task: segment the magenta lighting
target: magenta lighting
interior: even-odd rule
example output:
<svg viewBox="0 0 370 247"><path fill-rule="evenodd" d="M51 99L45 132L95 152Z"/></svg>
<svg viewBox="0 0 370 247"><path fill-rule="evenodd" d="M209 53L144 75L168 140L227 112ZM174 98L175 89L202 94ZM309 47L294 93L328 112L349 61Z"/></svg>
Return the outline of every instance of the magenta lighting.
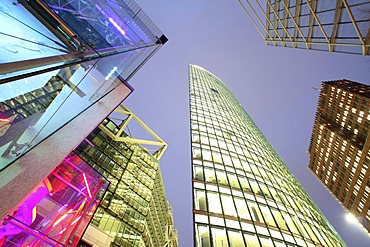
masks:
<svg viewBox="0 0 370 247"><path fill-rule="evenodd" d="M109 18L109 20L117 29L122 35L125 35L126 34L124 30L111 18Z"/></svg>

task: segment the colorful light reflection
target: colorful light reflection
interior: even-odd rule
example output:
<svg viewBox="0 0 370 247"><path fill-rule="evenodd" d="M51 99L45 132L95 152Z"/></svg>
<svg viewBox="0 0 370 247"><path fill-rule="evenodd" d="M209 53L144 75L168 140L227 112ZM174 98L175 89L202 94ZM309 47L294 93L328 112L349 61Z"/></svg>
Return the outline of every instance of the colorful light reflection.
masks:
<svg viewBox="0 0 370 247"><path fill-rule="evenodd" d="M1 119L0 117L0 122L10 122L10 120L8 119Z"/></svg>
<svg viewBox="0 0 370 247"><path fill-rule="evenodd" d="M92 198L91 192L87 181L85 173L81 173L83 174L84 181L88 192L89 198Z"/></svg>
<svg viewBox="0 0 370 247"><path fill-rule="evenodd" d="M125 35L126 34L124 30L111 18L109 16L109 20L116 28L122 35Z"/></svg>

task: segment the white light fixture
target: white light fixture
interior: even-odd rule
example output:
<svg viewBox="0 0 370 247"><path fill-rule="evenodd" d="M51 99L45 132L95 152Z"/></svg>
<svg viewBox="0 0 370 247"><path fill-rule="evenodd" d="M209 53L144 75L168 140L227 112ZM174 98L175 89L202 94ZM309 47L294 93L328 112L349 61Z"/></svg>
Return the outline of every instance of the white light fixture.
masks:
<svg viewBox="0 0 370 247"><path fill-rule="evenodd" d="M358 221L356 217L352 214L351 213L347 213L346 218L347 221L351 223L357 223Z"/></svg>

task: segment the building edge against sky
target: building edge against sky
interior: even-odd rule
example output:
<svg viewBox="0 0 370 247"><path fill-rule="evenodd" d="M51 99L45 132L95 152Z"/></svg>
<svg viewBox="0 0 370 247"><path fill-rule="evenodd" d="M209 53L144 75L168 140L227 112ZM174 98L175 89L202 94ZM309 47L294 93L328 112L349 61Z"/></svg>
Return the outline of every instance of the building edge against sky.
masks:
<svg viewBox="0 0 370 247"><path fill-rule="evenodd" d="M265 41L267 45L305 49L365 55L370 55L370 26L369 17L370 15L369 0L359 0L349 1L345 0L329 1L324 0L310 1L283 1L271 0L263 1L255 0L251 1L247 0L239 0L241 6L255 26L257 30ZM262 3L266 3L264 7Z"/></svg>
<svg viewBox="0 0 370 247"><path fill-rule="evenodd" d="M370 86L348 80L336 80L322 83L315 120L310 143L309 152L310 159L309 168L317 178L330 192L357 220L366 231L370 234L370 202L369 198L370 190L370 171L369 167L370 161L370 140L369 136L370 122Z"/></svg>
<svg viewBox="0 0 370 247"><path fill-rule="evenodd" d="M207 70L195 65L189 65L190 97L191 125L193 197L194 235L195 246L287 246L291 245L310 246L346 246L343 241L280 158L239 103L221 80Z"/></svg>
<svg viewBox="0 0 370 247"><path fill-rule="evenodd" d="M5 48L0 60L0 193L4 199L0 206L0 218L19 217L12 214L26 200L26 196L35 195L34 190L41 186L43 191L52 190L55 177L49 178L52 173L58 174L59 167L80 169L80 163L65 165L65 157L108 115L134 90L127 82L168 39L163 34L134 1L130 0L102 1L98 0L74 1L62 6L52 0L36 1L0 1L0 23L4 23L1 35L0 44ZM76 175L75 180L87 184L96 179L94 172ZM38 218L27 217L24 229L28 229L29 223L37 224ZM63 179L72 191L82 185ZM90 201L91 205L99 201L99 195L97 201ZM28 212L36 211L31 206ZM86 198L93 198L85 192ZM61 203L67 197L61 197ZM65 230L61 234L68 234Z"/></svg>

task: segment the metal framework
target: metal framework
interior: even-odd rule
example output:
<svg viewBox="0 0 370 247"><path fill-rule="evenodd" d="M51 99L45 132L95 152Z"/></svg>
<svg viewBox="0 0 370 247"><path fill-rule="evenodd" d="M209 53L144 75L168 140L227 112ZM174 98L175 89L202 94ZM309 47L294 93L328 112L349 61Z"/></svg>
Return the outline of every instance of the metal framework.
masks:
<svg viewBox="0 0 370 247"><path fill-rule="evenodd" d="M362 0L351 1L343 0L332 1L318 0L275 0L259 1L239 0L239 2L258 31L268 45L306 49L319 50L366 55L370 55L370 1ZM262 2L266 2L266 8L262 9ZM262 22L261 18L266 18L266 23Z"/></svg>
<svg viewBox="0 0 370 247"><path fill-rule="evenodd" d="M167 148L167 144L157 135L142 121L130 110L124 105L120 104L118 108L114 112L122 115L127 117L125 119L119 127L119 131L116 133L114 133L109 129L105 126L101 124L99 128L115 141L133 143L143 145L160 146L152 155L159 160ZM124 131L132 119L133 119L143 127L150 135L156 139L156 141L150 140L140 139L130 136L124 135Z"/></svg>

